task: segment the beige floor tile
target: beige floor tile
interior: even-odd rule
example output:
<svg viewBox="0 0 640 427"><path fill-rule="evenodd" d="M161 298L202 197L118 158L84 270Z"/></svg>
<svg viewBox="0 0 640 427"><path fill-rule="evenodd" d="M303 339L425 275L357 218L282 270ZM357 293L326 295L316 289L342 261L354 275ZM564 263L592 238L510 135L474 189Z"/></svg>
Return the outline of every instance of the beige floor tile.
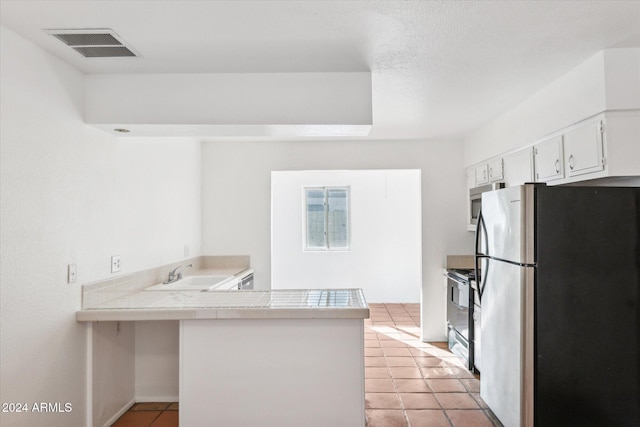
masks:
<svg viewBox="0 0 640 427"><path fill-rule="evenodd" d="M449 367L441 358L429 356L416 356L414 358L418 366L425 367Z"/></svg>
<svg viewBox="0 0 640 427"><path fill-rule="evenodd" d="M428 409L424 410L407 410L407 417L411 426L412 427L451 427L451 425L444 412L444 411L436 409Z"/></svg>
<svg viewBox="0 0 640 427"><path fill-rule="evenodd" d="M365 367L385 367L387 366L385 357L369 357L365 356L365 360L364 361Z"/></svg>
<svg viewBox="0 0 640 427"><path fill-rule="evenodd" d="M408 427L408 423L402 410L374 410L366 410L367 427Z"/></svg>
<svg viewBox="0 0 640 427"><path fill-rule="evenodd" d="M446 349L439 348L432 345L433 346L427 347L415 348L416 352L415 356L432 356L444 358L445 357L452 357L452 354Z"/></svg>
<svg viewBox="0 0 640 427"><path fill-rule="evenodd" d="M410 339L403 340L408 346L419 349L420 348L425 348L430 345L421 341L413 337Z"/></svg>
<svg viewBox="0 0 640 427"><path fill-rule="evenodd" d="M380 346L384 348L394 347L398 348L407 347L407 344L402 341L393 339L389 340L379 340Z"/></svg>
<svg viewBox="0 0 640 427"><path fill-rule="evenodd" d="M370 329L380 334L392 334L399 333L399 331L394 325L388 326L390 325L373 325Z"/></svg>
<svg viewBox="0 0 640 427"><path fill-rule="evenodd" d="M467 392L463 384L457 379L427 379L426 381L430 388L435 392Z"/></svg>
<svg viewBox="0 0 640 427"><path fill-rule="evenodd" d="M386 357L393 356L406 357L410 357L411 353L409 348L389 347L383 347L382 350L384 354Z"/></svg>
<svg viewBox="0 0 640 427"><path fill-rule="evenodd" d="M411 357L405 357L389 356L385 358L388 366L393 367L417 367L415 360Z"/></svg>
<svg viewBox="0 0 640 427"><path fill-rule="evenodd" d="M150 427L178 427L179 417L179 411L163 411L160 415L151 425Z"/></svg>
<svg viewBox="0 0 640 427"><path fill-rule="evenodd" d="M365 379L391 378L390 372L388 368L378 367L365 367Z"/></svg>
<svg viewBox="0 0 640 427"><path fill-rule="evenodd" d="M378 392L395 392L396 390L394 386L394 382L389 378L371 378L369 379L365 379L365 392L369 393Z"/></svg>
<svg viewBox="0 0 640 427"><path fill-rule="evenodd" d="M440 409L441 407L435 397L433 393L399 393L400 399L402 403L402 407L405 409Z"/></svg>
<svg viewBox="0 0 640 427"><path fill-rule="evenodd" d="M451 421L454 427L493 427L493 423L482 410L447 410L446 413L448 417Z"/></svg>
<svg viewBox="0 0 640 427"><path fill-rule="evenodd" d="M119 418L111 427L147 427L160 415L161 411L128 411Z"/></svg>
<svg viewBox="0 0 640 427"><path fill-rule="evenodd" d="M370 303L368 304L370 308L382 308L386 310L385 305L385 303Z"/></svg>
<svg viewBox="0 0 640 427"><path fill-rule="evenodd" d="M364 341L364 347L367 348L371 348L380 347L380 343L379 340L375 339L367 339L365 340Z"/></svg>
<svg viewBox="0 0 640 427"><path fill-rule="evenodd" d="M406 415L410 423L410 427L451 427L451 426L443 410L407 410Z"/></svg>
<svg viewBox="0 0 640 427"><path fill-rule="evenodd" d="M420 367L421 370L425 378L429 379L442 378L456 378L455 374L447 367Z"/></svg>
<svg viewBox="0 0 640 427"><path fill-rule="evenodd" d="M402 407L401 403L397 394L395 393L381 392L379 393L365 393L365 407L368 409L401 409Z"/></svg>
<svg viewBox="0 0 640 427"><path fill-rule="evenodd" d="M382 348L378 347L369 347L364 349L364 353L366 357L380 357L384 356L384 354Z"/></svg>
<svg viewBox="0 0 640 427"><path fill-rule="evenodd" d="M426 382L422 379L394 379L393 382L395 386L396 391L400 393L427 393L432 391ZM366 384L365 389L366 391Z"/></svg>
<svg viewBox="0 0 640 427"><path fill-rule="evenodd" d="M463 385L465 387L466 391L473 393L479 393L480 391L480 381L477 379L471 379L463 378L459 380Z"/></svg>
<svg viewBox="0 0 640 427"><path fill-rule="evenodd" d="M398 315L396 315L392 314L392 319L393 317L394 322L401 322L405 321L408 322L413 323L413 319L406 311L402 313L404 314Z"/></svg>
<svg viewBox="0 0 640 427"><path fill-rule="evenodd" d="M390 367L389 370L393 378L414 378L412 379L418 378L422 378L422 374L418 368L408 367Z"/></svg>
<svg viewBox="0 0 640 427"><path fill-rule="evenodd" d="M444 409L480 409L479 406L475 400L470 394L466 393L433 393L440 404Z"/></svg>
<svg viewBox="0 0 640 427"><path fill-rule="evenodd" d="M431 347L410 347L411 353L414 357L433 357L434 355L432 354L433 348Z"/></svg>

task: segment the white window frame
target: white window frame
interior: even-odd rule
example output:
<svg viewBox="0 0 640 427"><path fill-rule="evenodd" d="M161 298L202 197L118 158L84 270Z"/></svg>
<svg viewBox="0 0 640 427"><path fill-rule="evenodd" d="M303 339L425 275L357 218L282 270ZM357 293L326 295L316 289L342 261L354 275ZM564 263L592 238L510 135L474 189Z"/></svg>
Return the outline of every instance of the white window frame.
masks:
<svg viewBox="0 0 640 427"><path fill-rule="evenodd" d="M351 198L349 186L305 186L302 191L303 219L303 251L314 252L343 252L350 251L351 243L351 209L350 202ZM346 194L346 209L347 213L346 238L346 246L332 247L330 245L328 233L329 212L328 199L328 194L330 190L344 190ZM325 225L324 230L324 246L320 247L309 247L308 242L308 222L307 199L307 194L309 190L320 190L324 192L324 221Z"/></svg>

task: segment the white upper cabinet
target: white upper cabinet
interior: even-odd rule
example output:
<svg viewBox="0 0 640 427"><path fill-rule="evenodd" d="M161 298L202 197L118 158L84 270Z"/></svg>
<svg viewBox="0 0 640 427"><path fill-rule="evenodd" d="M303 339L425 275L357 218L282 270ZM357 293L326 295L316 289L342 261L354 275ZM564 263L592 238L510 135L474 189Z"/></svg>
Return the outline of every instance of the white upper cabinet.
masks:
<svg viewBox="0 0 640 427"><path fill-rule="evenodd" d="M475 180L475 182L476 186L488 183L489 181L488 167L486 163L481 165L474 168Z"/></svg>
<svg viewBox="0 0 640 427"><path fill-rule="evenodd" d="M564 135L565 160L567 177L600 171L604 169L603 143L604 121L598 118L587 121L575 127L568 130Z"/></svg>
<svg viewBox="0 0 640 427"><path fill-rule="evenodd" d="M499 158L488 162L488 174L489 182L493 182L500 181L504 179L504 172L503 159Z"/></svg>
<svg viewBox="0 0 640 427"><path fill-rule="evenodd" d="M529 183L534 181L533 176L533 150L531 146L510 154L504 157L504 182L507 187L521 185L525 183Z"/></svg>
<svg viewBox="0 0 640 427"><path fill-rule="evenodd" d="M503 162L502 157L477 166L472 169L474 178L474 186L478 186L486 184L503 180L504 176Z"/></svg>
<svg viewBox="0 0 640 427"><path fill-rule="evenodd" d="M564 166L563 153L563 137L560 135L540 142L534 145L534 160L535 182L546 182L564 178L563 164Z"/></svg>

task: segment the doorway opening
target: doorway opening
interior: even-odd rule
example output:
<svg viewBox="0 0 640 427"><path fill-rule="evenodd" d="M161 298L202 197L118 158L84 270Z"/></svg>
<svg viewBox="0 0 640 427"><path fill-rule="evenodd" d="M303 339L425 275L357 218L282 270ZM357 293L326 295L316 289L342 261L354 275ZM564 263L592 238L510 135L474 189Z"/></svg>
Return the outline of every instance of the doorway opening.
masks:
<svg viewBox="0 0 640 427"><path fill-rule="evenodd" d="M421 171L410 169L388 170L272 171L271 179L271 289L362 288L368 303L420 303L422 276L421 189ZM337 248L320 245L310 250L307 240L309 223L319 217L327 224L334 221L338 230L348 230L344 235L348 242ZM318 189L337 189L335 201L318 196L327 192ZM319 195L309 203L310 189ZM339 220L332 220L333 211L339 213ZM334 207L325 205L334 202Z"/></svg>

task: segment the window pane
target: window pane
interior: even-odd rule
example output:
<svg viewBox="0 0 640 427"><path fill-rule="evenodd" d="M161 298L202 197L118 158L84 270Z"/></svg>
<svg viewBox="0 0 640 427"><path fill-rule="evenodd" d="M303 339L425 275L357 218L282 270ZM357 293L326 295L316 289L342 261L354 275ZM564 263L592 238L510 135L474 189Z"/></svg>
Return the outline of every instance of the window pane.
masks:
<svg viewBox="0 0 640 427"><path fill-rule="evenodd" d="M327 189L328 213L328 244L329 248L348 248L348 194L346 189Z"/></svg>
<svg viewBox="0 0 640 427"><path fill-rule="evenodd" d="M308 248L325 248L325 226L324 203L324 189L306 189L306 212L307 216L306 220L307 236L306 243Z"/></svg>

